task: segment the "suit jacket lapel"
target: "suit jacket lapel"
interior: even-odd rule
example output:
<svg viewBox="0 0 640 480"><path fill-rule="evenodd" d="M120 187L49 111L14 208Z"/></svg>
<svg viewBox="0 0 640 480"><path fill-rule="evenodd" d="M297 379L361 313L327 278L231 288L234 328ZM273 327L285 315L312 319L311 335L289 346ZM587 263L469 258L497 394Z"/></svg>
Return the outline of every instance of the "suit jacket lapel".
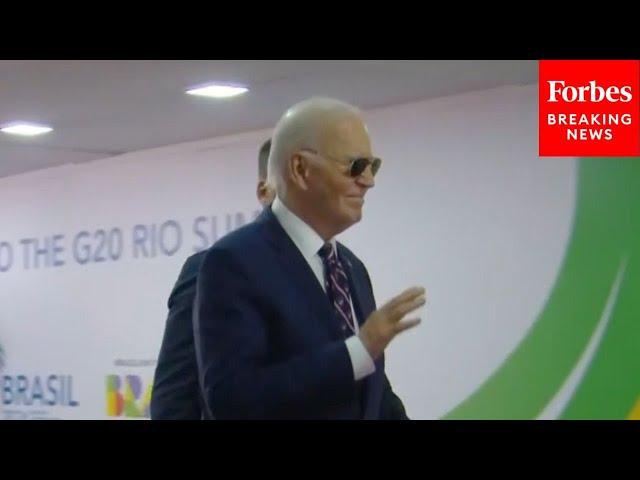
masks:
<svg viewBox="0 0 640 480"><path fill-rule="evenodd" d="M351 296L359 325L362 325L370 313L375 309L373 303L370 292L368 292L368 287L365 282L358 273L346 254L345 254L342 246L338 243L338 249L340 253L340 259L349 279L349 284Z"/></svg>
<svg viewBox="0 0 640 480"><path fill-rule="evenodd" d="M268 240L277 251L278 258L302 293L302 301L309 303L320 320L330 331L332 337L341 336L340 325L326 294L308 263L289 236L282 227L270 208L266 208L257 220L264 224Z"/></svg>
<svg viewBox="0 0 640 480"><path fill-rule="evenodd" d="M363 276L361 272L358 272L343 249L341 245L337 245L340 251L340 258L349 278L352 300L354 304L354 309L358 318L359 325L362 325L370 314L375 310L375 303L367 281ZM363 380L364 408L364 419L374 419L378 417L378 413L381 395L382 373L384 369L383 362L379 360L375 362L376 371Z"/></svg>

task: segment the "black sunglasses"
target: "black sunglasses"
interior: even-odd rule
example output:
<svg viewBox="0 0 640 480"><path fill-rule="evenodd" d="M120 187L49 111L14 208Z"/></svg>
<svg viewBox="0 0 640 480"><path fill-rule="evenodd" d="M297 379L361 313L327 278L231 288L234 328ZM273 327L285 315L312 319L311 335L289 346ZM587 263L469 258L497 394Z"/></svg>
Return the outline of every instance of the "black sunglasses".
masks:
<svg viewBox="0 0 640 480"><path fill-rule="evenodd" d="M351 177L357 177L361 175L366 169L371 164L371 170L373 177L377 174L382 162L380 158L376 157L370 158L364 157L360 157L362 158L351 159L350 173Z"/></svg>
<svg viewBox="0 0 640 480"><path fill-rule="evenodd" d="M371 172L374 177L377 173L381 165L382 161L380 158L376 157L371 158L365 157L358 157L350 160L349 175L354 178L362 175L368 166L371 165ZM331 159L340 163L344 163L344 162L325 155L322 155L315 150L305 149L307 151L316 155Z"/></svg>

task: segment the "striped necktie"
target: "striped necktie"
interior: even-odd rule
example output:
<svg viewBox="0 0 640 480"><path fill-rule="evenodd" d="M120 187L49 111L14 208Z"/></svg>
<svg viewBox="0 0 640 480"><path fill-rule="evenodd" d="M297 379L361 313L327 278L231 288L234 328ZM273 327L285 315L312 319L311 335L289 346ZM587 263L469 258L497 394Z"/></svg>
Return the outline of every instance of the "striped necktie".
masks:
<svg viewBox="0 0 640 480"><path fill-rule="evenodd" d="M339 318L344 322L342 329L345 333L348 327L355 335L356 331L356 327L352 312L348 278L332 244L326 243L318 252L323 261L325 273L325 284L326 290Z"/></svg>

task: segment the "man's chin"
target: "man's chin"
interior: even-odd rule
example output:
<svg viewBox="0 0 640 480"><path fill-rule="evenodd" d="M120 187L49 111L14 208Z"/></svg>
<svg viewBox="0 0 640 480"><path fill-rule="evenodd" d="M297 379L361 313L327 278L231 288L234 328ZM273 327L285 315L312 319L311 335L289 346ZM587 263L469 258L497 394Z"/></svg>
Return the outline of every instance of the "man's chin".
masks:
<svg viewBox="0 0 640 480"><path fill-rule="evenodd" d="M349 227L356 223L358 223L362 218L362 209L360 208L351 208L348 214L348 218L345 220L349 222Z"/></svg>

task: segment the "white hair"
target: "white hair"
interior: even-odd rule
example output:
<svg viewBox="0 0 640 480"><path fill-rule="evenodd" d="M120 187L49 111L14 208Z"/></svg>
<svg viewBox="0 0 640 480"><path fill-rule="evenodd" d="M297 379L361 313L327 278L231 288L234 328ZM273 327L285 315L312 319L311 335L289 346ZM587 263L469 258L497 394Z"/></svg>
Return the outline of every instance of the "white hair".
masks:
<svg viewBox="0 0 640 480"><path fill-rule="evenodd" d="M284 180L289 160L296 151L306 148L318 150L319 136L324 130L325 126L332 121L342 118L355 116L360 117L361 113L357 107L335 99L320 97L314 97L298 103L288 109L278 122L274 131L268 164L268 178L276 188L279 195L285 193L285 184Z"/></svg>

